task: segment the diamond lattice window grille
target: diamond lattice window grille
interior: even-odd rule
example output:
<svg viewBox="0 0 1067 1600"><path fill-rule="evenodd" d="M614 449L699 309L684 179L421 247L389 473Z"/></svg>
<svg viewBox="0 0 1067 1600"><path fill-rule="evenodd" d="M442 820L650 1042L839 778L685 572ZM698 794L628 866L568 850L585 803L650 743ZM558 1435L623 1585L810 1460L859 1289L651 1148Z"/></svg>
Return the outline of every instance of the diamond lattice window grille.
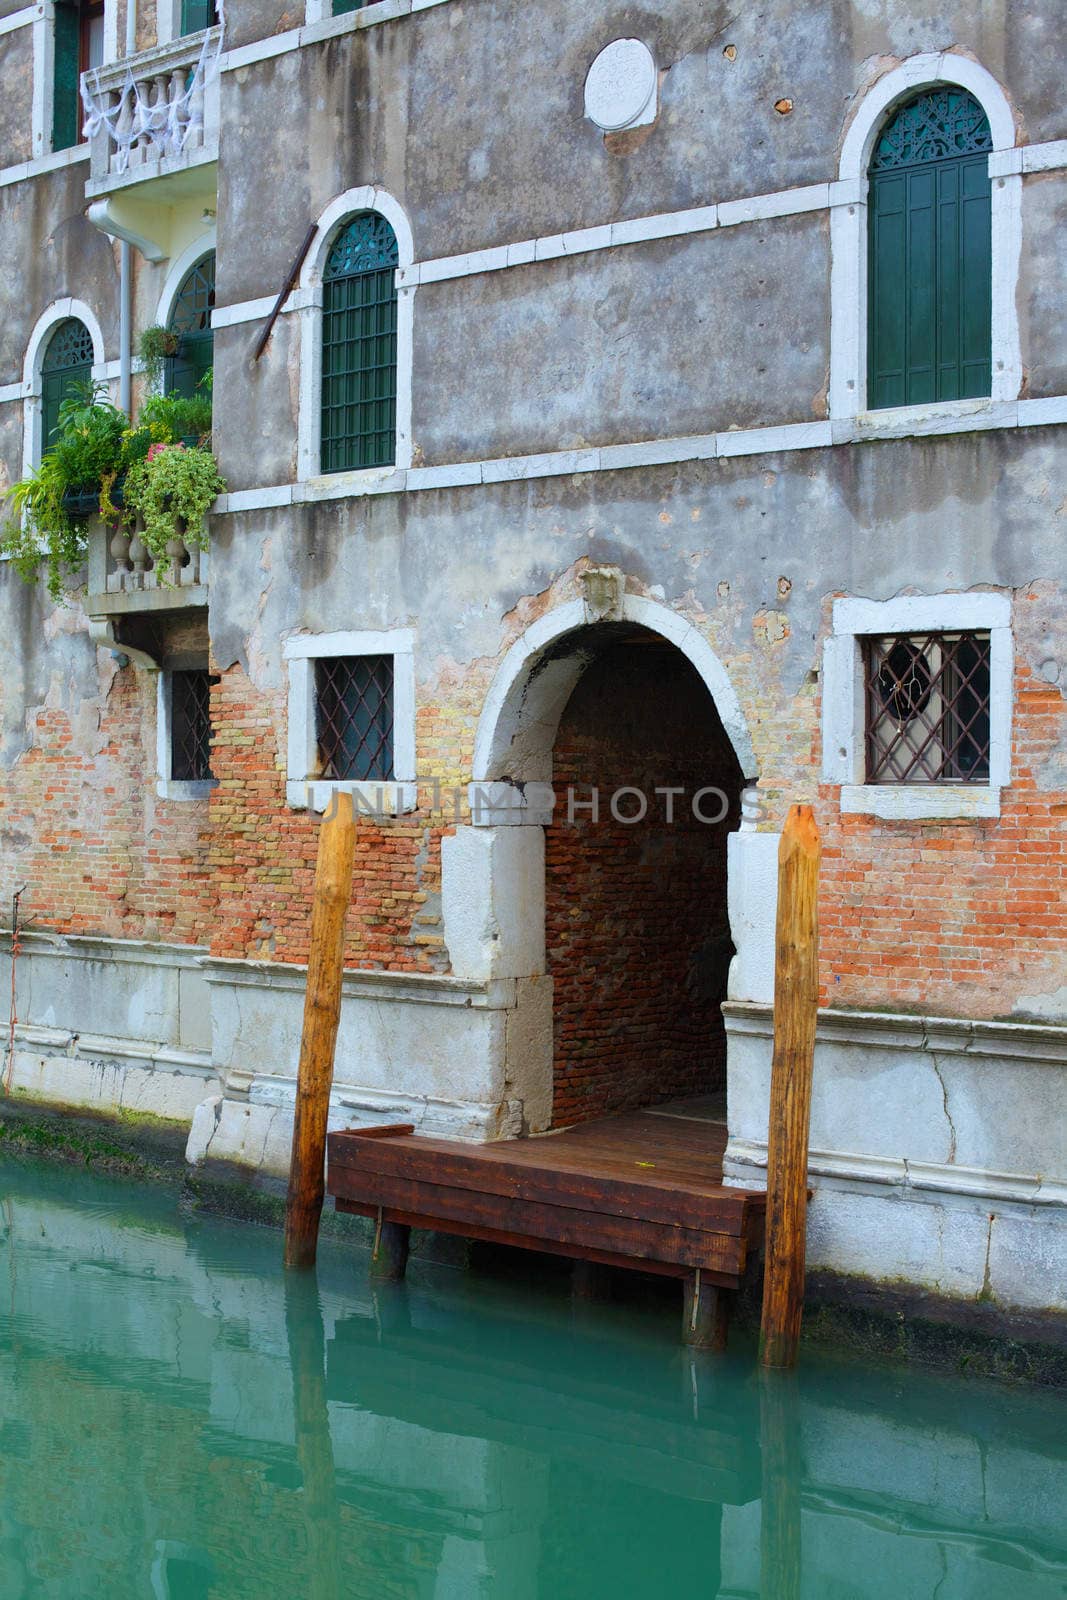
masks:
<svg viewBox="0 0 1067 1600"><path fill-rule="evenodd" d="M211 757L210 687L213 680L206 670L182 670L171 672L171 778L176 781L204 782L212 780Z"/></svg>
<svg viewBox="0 0 1067 1600"><path fill-rule="evenodd" d="M315 662L316 724L320 776L326 779L363 781L374 780L390 781L394 775L393 744L393 657L380 655L372 656L321 658Z"/></svg>
<svg viewBox="0 0 1067 1600"><path fill-rule="evenodd" d="M866 715L866 781L870 783L988 783L990 768L990 637L988 633L937 633L867 637L862 640Z"/></svg>
<svg viewBox="0 0 1067 1600"><path fill-rule="evenodd" d="M870 171L881 171L989 151L993 146L987 117L976 100L962 89L927 90L899 109L882 130L870 163Z"/></svg>

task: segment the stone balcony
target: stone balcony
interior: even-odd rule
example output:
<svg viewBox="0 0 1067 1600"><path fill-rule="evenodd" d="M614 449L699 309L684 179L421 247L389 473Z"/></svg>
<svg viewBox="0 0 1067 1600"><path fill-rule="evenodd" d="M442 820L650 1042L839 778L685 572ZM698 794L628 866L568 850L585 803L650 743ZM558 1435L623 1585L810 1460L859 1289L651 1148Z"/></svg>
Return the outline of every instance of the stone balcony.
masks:
<svg viewBox="0 0 1067 1600"><path fill-rule="evenodd" d="M85 127L90 146L90 170L86 188L90 219L110 235L128 240L152 261L170 256L175 212L190 213L216 208L221 28L214 27L97 68L83 75L83 97L87 104Z"/></svg>
<svg viewBox="0 0 1067 1600"><path fill-rule="evenodd" d="M165 611L207 606L209 598L208 554L179 538L170 542L165 563L154 563L137 531L106 526L100 518L94 518L89 529L88 587L85 605L89 616L113 616Z"/></svg>

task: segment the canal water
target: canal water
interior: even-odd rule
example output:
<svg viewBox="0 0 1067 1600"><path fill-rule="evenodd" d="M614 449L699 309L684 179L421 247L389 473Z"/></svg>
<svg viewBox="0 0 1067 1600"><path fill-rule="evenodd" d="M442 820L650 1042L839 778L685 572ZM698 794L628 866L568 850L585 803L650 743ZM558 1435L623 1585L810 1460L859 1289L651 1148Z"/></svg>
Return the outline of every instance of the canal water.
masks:
<svg viewBox="0 0 1067 1600"><path fill-rule="evenodd" d="M1067 1595L1067 1405L1062 1397L806 1356L799 1378L761 1388L744 1344L724 1359L694 1358L679 1347L674 1306L632 1303L573 1309L562 1285L415 1266L408 1286L372 1291L362 1254L326 1244L317 1277L285 1280L276 1232L180 1214L172 1194L68 1170L0 1166L0 1595L3 1599L288 1600L480 1600L728 1600L759 1595L814 1600L1044 1600Z"/></svg>

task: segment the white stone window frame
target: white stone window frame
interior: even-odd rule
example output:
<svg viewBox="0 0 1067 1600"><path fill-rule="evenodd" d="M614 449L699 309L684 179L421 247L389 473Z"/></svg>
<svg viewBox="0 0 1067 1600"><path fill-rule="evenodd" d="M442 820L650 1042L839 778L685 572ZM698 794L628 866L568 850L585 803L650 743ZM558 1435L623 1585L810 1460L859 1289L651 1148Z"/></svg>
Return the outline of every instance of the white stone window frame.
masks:
<svg viewBox="0 0 1067 1600"><path fill-rule="evenodd" d="M332 497L341 492L355 494L379 487L412 464L412 386L414 297L417 285L403 283L403 274L414 262L414 243L410 223L399 202L381 188L360 185L337 197L318 219L317 230L301 271L297 292L300 323L300 399L299 403L297 477L308 485L310 498L315 498L316 485ZM385 466L324 474L321 469L322 321L324 270L329 251L342 224L354 215L364 211L377 212L388 221L397 240L398 257L396 449L394 462Z"/></svg>
<svg viewBox="0 0 1067 1600"><path fill-rule="evenodd" d="M911 431L928 418L956 419L1018 399L1023 376L1016 295L1022 242L1022 175L1010 169L1019 163L1003 154L1016 148L1015 120L1009 101L997 80L979 63L950 51L916 55L881 77L863 99L844 138L837 181L830 186L831 265L831 309L830 418L848 430L848 437L862 437L863 429ZM867 407L868 247L868 171L876 140L896 106L923 88L960 87L975 97L987 116L991 134L991 396L872 410Z"/></svg>
<svg viewBox="0 0 1067 1600"><path fill-rule="evenodd" d="M889 820L931 820L941 818L995 818L1001 815L1001 790L1010 784L1014 662L1010 598L1001 594L960 592L923 596L904 596L882 602L845 597L833 603L832 633L823 646L823 780L840 788L840 810L845 813L869 815ZM862 640L868 636L923 634L941 631L990 634L990 745L989 778L986 784L950 784L931 783L871 784L866 782L864 666Z"/></svg>
<svg viewBox="0 0 1067 1600"><path fill-rule="evenodd" d="M72 317L80 320L89 331L93 346L93 360L91 375L94 382L107 382L111 374L106 361L102 330L98 319L89 306L81 300L68 297L53 302L38 319L32 331L27 347L23 371L23 471L26 476L40 464L43 449L42 428L43 362L50 338L59 324Z"/></svg>
<svg viewBox="0 0 1067 1600"><path fill-rule="evenodd" d="M54 0L41 0L32 27L33 78L31 107L32 141L32 158L38 159L52 154L54 91L54 41L55 7ZM104 21L104 66L118 60L118 0L105 0ZM75 148L89 146L83 134Z"/></svg>
<svg viewBox="0 0 1067 1600"><path fill-rule="evenodd" d="M172 700L173 672L177 670L191 670L178 666L160 669L157 675L157 774L156 791L159 798L172 802L200 801L208 798L217 784L218 779L198 780L177 780L172 778Z"/></svg>
<svg viewBox="0 0 1067 1600"><path fill-rule="evenodd" d="M417 804L415 708L414 629L391 629L378 631L365 630L295 635L284 643L284 657L288 666L288 716L286 801L290 808L325 812L334 793L343 791L354 795L357 814L396 815L413 810ZM317 761L315 664L318 659L355 656L390 656L393 661L393 780L324 780L314 775Z"/></svg>

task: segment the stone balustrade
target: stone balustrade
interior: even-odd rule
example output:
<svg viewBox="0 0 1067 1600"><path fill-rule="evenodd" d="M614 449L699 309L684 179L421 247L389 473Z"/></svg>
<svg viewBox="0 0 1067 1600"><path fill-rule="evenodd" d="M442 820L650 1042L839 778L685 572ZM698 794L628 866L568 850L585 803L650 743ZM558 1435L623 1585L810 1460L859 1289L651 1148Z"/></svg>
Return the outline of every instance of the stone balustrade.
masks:
<svg viewBox="0 0 1067 1600"><path fill-rule="evenodd" d="M216 158L218 130L218 60L221 31L217 26L96 69L83 75L83 99L86 105L85 130L90 142L90 185L96 187L106 180L148 178L164 163L170 168Z"/></svg>
<svg viewBox="0 0 1067 1600"><path fill-rule="evenodd" d="M158 564L154 561L136 528L132 530L120 526L111 530L107 536L106 593L135 592L167 588L176 590L207 585L208 556L206 552L178 537L167 543L167 560Z"/></svg>

